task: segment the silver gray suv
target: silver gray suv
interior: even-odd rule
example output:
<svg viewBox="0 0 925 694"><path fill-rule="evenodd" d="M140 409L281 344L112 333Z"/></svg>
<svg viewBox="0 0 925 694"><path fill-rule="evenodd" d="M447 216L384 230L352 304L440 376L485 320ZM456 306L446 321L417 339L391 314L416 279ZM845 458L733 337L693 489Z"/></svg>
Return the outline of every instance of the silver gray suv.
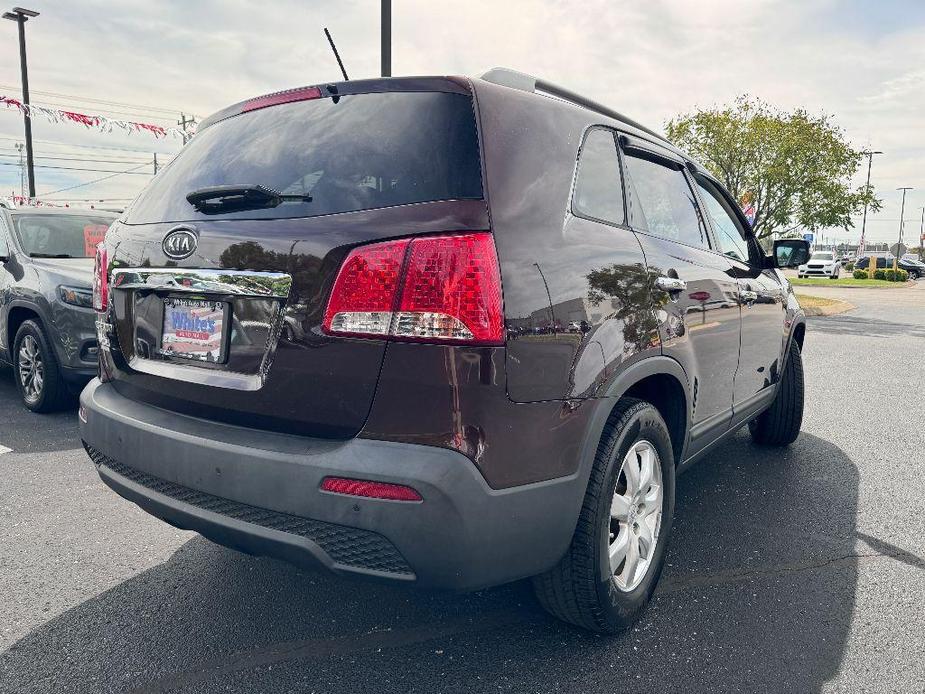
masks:
<svg viewBox="0 0 925 694"><path fill-rule="evenodd" d="M92 277L95 248L117 215L105 211L49 208L10 208L0 205L0 360L12 365L14 378L25 406L35 412L46 412L59 409L73 401L73 395L96 374L97 346L92 298Z"/></svg>

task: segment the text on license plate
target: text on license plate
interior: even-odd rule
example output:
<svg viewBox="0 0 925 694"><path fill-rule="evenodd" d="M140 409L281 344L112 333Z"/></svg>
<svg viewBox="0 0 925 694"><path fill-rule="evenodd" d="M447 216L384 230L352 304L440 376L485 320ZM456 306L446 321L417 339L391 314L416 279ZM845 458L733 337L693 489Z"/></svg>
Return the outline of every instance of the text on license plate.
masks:
<svg viewBox="0 0 925 694"><path fill-rule="evenodd" d="M226 304L222 302L169 297L164 299L164 317L161 350L164 354L208 362L222 362L224 348L223 341Z"/></svg>

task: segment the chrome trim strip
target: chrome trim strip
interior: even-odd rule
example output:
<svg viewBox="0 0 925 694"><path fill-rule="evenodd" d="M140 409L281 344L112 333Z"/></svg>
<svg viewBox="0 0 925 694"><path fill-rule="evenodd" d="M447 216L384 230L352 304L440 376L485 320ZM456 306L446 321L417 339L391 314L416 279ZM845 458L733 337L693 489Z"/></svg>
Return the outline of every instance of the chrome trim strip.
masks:
<svg viewBox="0 0 925 694"><path fill-rule="evenodd" d="M291 290L292 276L286 273L187 268L116 268L111 271L111 290L133 289L165 290L173 292L184 292L242 296L269 297L281 299L287 299Z"/></svg>
<svg viewBox="0 0 925 694"><path fill-rule="evenodd" d="M259 390L264 384L268 369L268 364L265 357L266 367L262 366L258 374L246 374L224 370L203 368L191 365L187 366L171 361L162 361L133 356L127 364L135 371L165 378L209 386L251 391Z"/></svg>

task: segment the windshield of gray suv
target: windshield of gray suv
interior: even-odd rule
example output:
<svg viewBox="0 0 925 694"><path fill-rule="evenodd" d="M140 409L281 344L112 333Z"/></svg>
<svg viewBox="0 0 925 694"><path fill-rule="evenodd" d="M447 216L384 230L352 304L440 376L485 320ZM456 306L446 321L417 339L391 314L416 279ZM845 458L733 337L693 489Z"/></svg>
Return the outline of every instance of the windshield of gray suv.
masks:
<svg viewBox="0 0 925 694"><path fill-rule="evenodd" d="M258 109L221 120L201 131L131 205L125 222L130 224L201 219L208 214L219 214L222 219L307 217L433 201L482 198L482 188L478 138L471 96L436 92L397 92L361 94L306 100ZM288 198L282 204L241 207L220 204L197 206L188 201L188 194L230 187L254 189L258 187Z"/></svg>
<svg viewBox="0 0 925 694"><path fill-rule="evenodd" d="M40 214L13 214L13 223L20 246L25 254L31 257L60 258L85 258L94 257L96 245L102 241L111 222L112 218L84 215Z"/></svg>

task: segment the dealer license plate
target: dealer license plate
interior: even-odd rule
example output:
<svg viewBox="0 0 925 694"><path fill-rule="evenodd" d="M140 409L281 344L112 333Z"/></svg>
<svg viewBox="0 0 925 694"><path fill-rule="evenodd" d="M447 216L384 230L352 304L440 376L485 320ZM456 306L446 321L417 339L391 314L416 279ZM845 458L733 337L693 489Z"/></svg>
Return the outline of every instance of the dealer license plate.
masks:
<svg viewBox="0 0 925 694"><path fill-rule="evenodd" d="M166 297L164 301L164 315L161 352L166 355L204 362L223 362L225 358L225 325L229 306L225 302L171 297Z"/></svg>

